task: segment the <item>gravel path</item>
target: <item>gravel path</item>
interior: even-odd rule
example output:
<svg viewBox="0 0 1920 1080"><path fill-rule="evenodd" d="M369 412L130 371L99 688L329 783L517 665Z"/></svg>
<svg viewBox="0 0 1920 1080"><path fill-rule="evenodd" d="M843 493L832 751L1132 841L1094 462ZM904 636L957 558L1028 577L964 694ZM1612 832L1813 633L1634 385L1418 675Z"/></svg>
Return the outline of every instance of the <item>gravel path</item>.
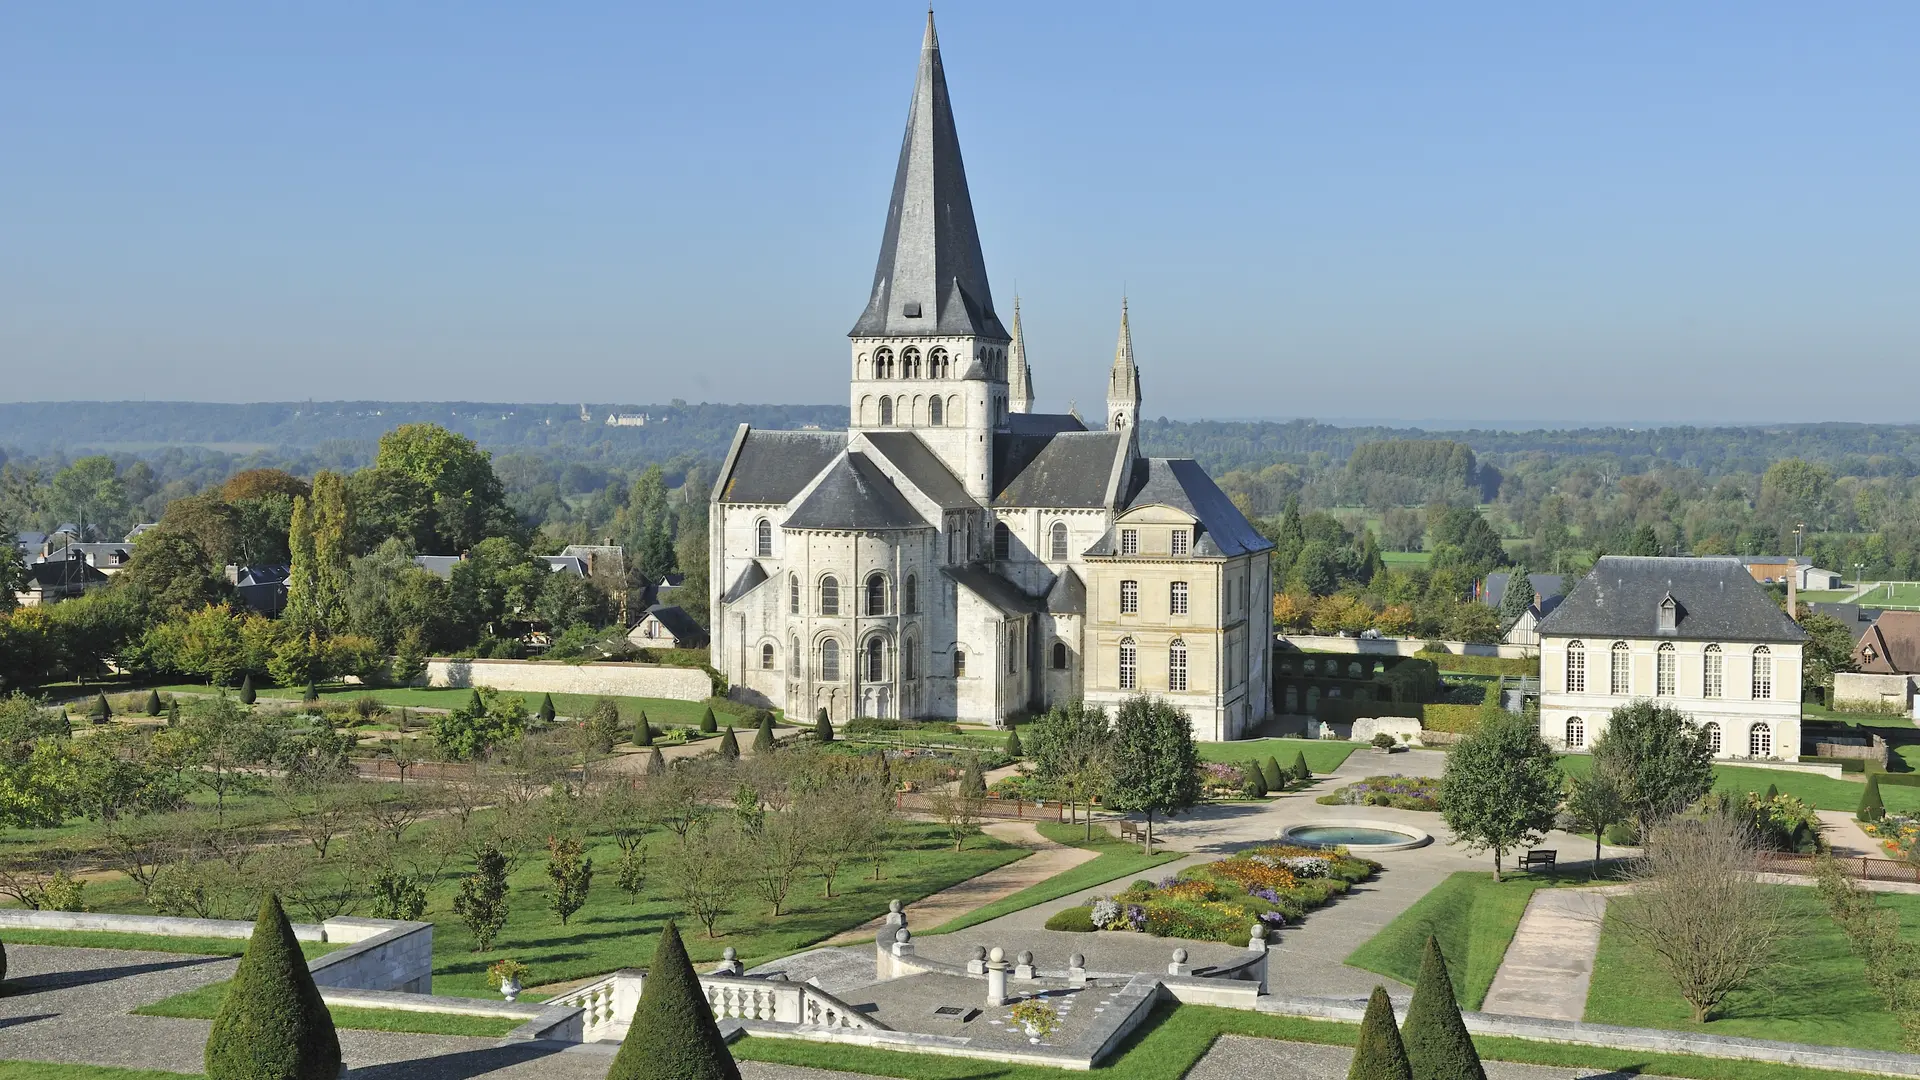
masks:
<svg viewBox="0 0 1920 1080"><path fill-rule="evenodd" d="M1349 1048L1277 1041L1236 1035L1221 1036L1206 1056L1191 1069L1184 1080L1340 1080L1346 1076L1353 1055ZM1631 1080L1627 1074L1601 1069L1539 1066L1487 1061L1484 1066L1489 1080ZM1657 1076L1633 1074L1632 1080L1665 1080Z"/></svg>
<svg viewBox="0 0 1920 1080"><path fill-rule="evenodd" d="M1005 842L1034 851L1029 855L914 902L905 908L909 927L917 932L929 930L1098 857L1095 851L1055 843L1040 834L1032 821L1004 821L985 825L981 831ZM832 938L824 944L833 946L872 941L885 918L884 912L860 926Z"/></svg>
<svg viewBox="0 0 1920 1080"><path fill-rule="evenodd" d="M1533 894L1482 1005L1482 1012L1572 1021L1583 1019L1608 896L1620 891L1613 887L1585 889L1540 889Z"/></svg>

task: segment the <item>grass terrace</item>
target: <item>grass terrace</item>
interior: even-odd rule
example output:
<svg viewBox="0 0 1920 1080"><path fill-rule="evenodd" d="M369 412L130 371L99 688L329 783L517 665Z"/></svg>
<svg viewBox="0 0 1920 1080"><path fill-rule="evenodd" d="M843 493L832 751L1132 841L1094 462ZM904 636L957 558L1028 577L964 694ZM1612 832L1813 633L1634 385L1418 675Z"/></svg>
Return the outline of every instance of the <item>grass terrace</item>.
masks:
<svg viewBox="0 0 1920 1080"><path fill-rule="evenodd" d="M1228 742L1202 742L1197 744L1200 761L1240 764L1256 759L1263 762L1270 755L1283 767L1289 766L1297 753L1304 753L1309 768L1318 776L1334 771L1361 745L1352 742L1288 738L1262 738Z"/></svg>
<svg viewBox="0 0 1920 1080"><path fill-rule="evenodd" d="M6 945L29 945L142 951L210 956L241 956L248 943L248 938L225 938L178 936L102 931L71 931L10 928L3 932ZM304 956L310 960L345 947L346 943L303 941L298 943Z"/></svg>
<svg viewBox="0 0 1920 1080"><path fill-rule="evenodd" d="M1093 859L925 932L932 934L953 932L1078 892L1142 873L1160 865L1184 857L1184 853L1163 850L1151 856L1141 854L1139 843L1117 839L1104 824L1094 823L1092 840L1088 842L1084 824L1042 823L1036 827L1048 840L1099 853Z"/></svg>
<svg viewBox="0 0 1920 1080"><path fill-rule="evenodd" d="M1864 777L1837 779L1814 773L1762 768L1718 765L1714 767L1717 789L1732 793L1763 792L1771 784L1780 794L1794 796L1819 809L1851 812L1857 809L1864 787ZM1883 783L1881 790L1883 801L1889 812L1920 812L1920 788ZM1587 755L1566 755L1559 760L1562 771L1571 776L1585 776L1590 772L1592 758Z"/></svg>
<svg viewBox="0 0 1920 1080"><path fill-rule="evenodd" d="M523 1019L404 1010L329 1006L335 1027L391 1032L501 1038L523 1023ZM213 1020L226 997L231 982L223 980L134 1009L136 1015Z"/></svg>
<svg viewBox="0 0 1920 1080"><path fill-rule="evenodd" d="M1502 874L1507 879L1496 884L1486 871L1460 871L1447 878L1346 958L1345 963L1413 985L1417 980L1425 942L1430 935L1436 938L1448 960L1455 993L1464 1009L1479 1010L1534 891L1552 884L1547 878L1523 873Z"/></svg>

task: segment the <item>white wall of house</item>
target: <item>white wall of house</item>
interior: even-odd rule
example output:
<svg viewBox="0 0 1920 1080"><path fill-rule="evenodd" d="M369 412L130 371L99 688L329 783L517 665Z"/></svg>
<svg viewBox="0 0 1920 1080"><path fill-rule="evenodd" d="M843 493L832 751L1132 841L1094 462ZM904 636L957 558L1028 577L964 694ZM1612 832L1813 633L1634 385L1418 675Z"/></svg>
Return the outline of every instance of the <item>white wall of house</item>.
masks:
<svg viewBox="0 0 1920 1080"><path fill-rule="evenodd" d="M1714 642L1676 639L1575 639L1545 635L1541 642L1542 671L1541 736L1553 745L1582 750L1604 734L1610 711L1644 697L1688 714L1698 725L1717 724L1721 744L1716 756L1729 759L1755 758L1789 761L1799 760L1802 664L1801 643ZM1756 697L1753 678L1756 656L1771 658L1771 691ZM1672 670L1671 693L1658 680L1662 646L1671 646ZM1708 679L1708 649L1717 645L1721 675L1717 692ZM1577 641L1584 661L1573 668L1582 674L1570 686L1569 658ZM1614 656L1624 660L1624 678L1615 683ZM1765 736L1756 740L1755 725Z"/></svg>

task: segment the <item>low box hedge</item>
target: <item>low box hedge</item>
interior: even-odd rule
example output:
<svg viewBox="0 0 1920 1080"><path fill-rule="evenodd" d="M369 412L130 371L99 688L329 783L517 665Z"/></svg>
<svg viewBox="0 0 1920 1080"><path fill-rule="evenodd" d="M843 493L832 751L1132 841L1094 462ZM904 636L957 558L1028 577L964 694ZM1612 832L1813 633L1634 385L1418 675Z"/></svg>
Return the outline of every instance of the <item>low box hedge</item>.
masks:
<svg viewBox="0 0 1920 1080"><path fill-rule="evenodd" d="M1481 705L1451 704L1429 704L1422 707L1422 726L1426 730L1459 734L1470 734L1478 730Z"/></svg>

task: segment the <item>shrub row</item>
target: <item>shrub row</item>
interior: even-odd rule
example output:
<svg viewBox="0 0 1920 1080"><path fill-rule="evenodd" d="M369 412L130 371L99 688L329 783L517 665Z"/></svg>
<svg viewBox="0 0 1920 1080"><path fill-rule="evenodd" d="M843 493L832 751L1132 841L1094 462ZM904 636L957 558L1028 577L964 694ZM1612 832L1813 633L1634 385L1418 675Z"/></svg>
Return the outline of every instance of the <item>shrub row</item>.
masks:
<svg viewBox="0 0 1920 1080"><path fill-rule="evenodd" d="M1539 676L1540 672L1539 660L1535 658L1511 658L1461 655L1448 652L1432 652L1422 651L1415 656L1434 662L1441 672L1482 675Z"/></svg>
<svg viewBox="0 0 1920 1080"><path fill-rule="evenodd" d="M1478 730L1481 706L1458 704L1429 704L1422 707L1422 726L1427 730L1460 734L1470 734Z"/></svg>

